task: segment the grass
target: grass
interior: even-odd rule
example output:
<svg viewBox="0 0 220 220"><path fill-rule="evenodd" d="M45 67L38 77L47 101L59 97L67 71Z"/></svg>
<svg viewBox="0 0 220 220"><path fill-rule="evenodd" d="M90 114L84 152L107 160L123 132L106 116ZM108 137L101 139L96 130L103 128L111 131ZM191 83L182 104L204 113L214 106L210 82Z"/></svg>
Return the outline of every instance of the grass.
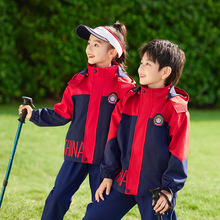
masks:
<svg viewBox="0 0 220 220"><path fill-rule="evenodd" d="M40 219L46 197L53 186L55 178L60 168L63 161L63 152L65 136L69 125L60 127L46 128L40 128L29 122L22 127L22 129L8 183L0 212L0 220L35 220ZM179 220L192 220L196 219L203 220L215 220L220 219L220 157L219 159L220 151L219 145L220 139L220 110L191 110L191 135L189 155L188 179L184 188L180 191L178 195L176 211ZM18 119L17 111L18 105L0 105L0 112L0 181L4 180L6 171L11 153L18 124L17 117ZM87 205L90 201L90 194L88 180L87 178L78 191L74 196L70 209L64 219L67 220L78 220L82 218ZM135 206L122 220L133 220L140 219L138 208Z"/></svg>

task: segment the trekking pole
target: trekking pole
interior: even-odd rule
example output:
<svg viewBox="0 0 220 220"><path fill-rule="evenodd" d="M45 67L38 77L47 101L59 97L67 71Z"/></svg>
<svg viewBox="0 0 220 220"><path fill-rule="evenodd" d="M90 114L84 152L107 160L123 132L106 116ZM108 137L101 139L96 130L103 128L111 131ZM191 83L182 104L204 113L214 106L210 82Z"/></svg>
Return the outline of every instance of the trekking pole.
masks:
<svg viewBox="0 0 220 220"><path fill-rule="evenodd" d="M154 204L156 204L159 198L159 193L161 189L160 188L159 186L158 188L150 189L151 193L152 193L152 197L154 201ZM163 218L161 214L156 212L155 211L155 215L157 215L158 220L163 220Z"/></svg>
<svg viewBox="0 0 220 220"><path fill-rule="evenodd" d="M22 110L22 114L20 115L18 128L17 127L17 132L16 134L14 143L11 155L8 166L5 177L3 184L3 187L1 192L0 203L0 209L2 203L5 191L8 181L9 176L13 161L17 145L21 130L23 123L25 123L25 119L27 114L27 109L23 109L25 110ZM23 104L21 105L30 105L34 106L32 100L33 99L25 96L22 96L23 100Z"/></svg>

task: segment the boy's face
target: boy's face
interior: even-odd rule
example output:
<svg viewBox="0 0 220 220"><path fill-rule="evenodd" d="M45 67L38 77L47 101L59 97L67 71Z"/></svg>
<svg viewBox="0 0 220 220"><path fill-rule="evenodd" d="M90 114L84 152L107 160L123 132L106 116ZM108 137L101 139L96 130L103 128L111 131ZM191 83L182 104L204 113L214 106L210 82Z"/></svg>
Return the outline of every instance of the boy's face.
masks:
<svg viewBox="0 0 220 220"><path fill-rule="evenodd" d="M141 61L140 65L138 69L139 77L139 81L141 85L147 85L149 89L150 88L160 88L164 87L164 79L162 78L163 74L163 70L162 68L159 72L159 64L156 60L156 63L150 60L147 53L145 53L141 60Z"/></svg>
<svg viewBox="0 0 220 220"><path fill-rule="evenodd" d="M111 55L111 51L116 49L110 49L109 43L97 38L91 34L86 48L86 52L88 59L88 63L94 65L96 65L96 67L102 68L111 66L112 57Z"/></svg>

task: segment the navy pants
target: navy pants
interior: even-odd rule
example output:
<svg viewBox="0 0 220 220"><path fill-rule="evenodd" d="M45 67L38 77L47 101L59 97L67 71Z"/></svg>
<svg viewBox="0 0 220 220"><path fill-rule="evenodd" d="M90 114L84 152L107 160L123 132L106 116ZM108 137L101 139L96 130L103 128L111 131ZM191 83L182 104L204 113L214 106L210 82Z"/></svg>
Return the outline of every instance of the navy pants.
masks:
<svg viewBox="0 0 220 220"><path fill-rule="evenodd" d="M100 174L100 165L85 164L67 161L64 162L58 174L53 188L47 198L45 204L41 219L44 220L62 220L65 214L68 210L71 203L72 197L73 195L78 189L89 173L89 178L92 197L92 200L94 200L94 196L96 191L99 186L101 181Z"/></svg>
<svg viewBox="0 0 220 220"><path fill-rule="evenodd" d="M95 201L87 206L87 210L83 220L120 220L131 208L137 204L141 215L141 219L144 220L156 220L158 219L153 209L152 202L152 198L150 195L149 197L145 196L139 196L127 195L119 192L113 189L112 188L110 195L106 196L105 194L104 196L105 200L103 202L102 199L99 203ZM176 216L175 212L171 213L168 210L168 215L163 215L163 219L166 220L170 220L172 214L172 220L176 220Z"/></svg>

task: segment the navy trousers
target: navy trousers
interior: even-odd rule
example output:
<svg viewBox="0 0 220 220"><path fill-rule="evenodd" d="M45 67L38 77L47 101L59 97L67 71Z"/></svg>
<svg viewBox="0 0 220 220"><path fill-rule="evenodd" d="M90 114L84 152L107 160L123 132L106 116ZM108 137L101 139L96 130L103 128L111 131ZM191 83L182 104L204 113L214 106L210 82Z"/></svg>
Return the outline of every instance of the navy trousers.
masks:
<svg viewBox="0 0 220 220"><path fill-rule="evenodd" d="M158 219L153 209L152 202L152 197L127 195L119 192L113 189L112 188L110 195L107 195L109 196L104 195L105 200L103 202L102 199L99 203L95 201L91 203L87 206L87 210L83 220L120 220L131 208L137 204L141 215L141 219L144 220L156 220ZM175 212L172 213L168 211L168 215L164 214L163 217L164 220L177 220Z"/></svg>
<svg viewBox="0 0 220 220"><path fill-rule="evenodd" d="M44 220L62 220L65 214L68 210L72 200L72 197L77 190L85 179L89 173L89 177L92 199L94 201L94 196L96 191L99 186L101 181L100 172L100 165L85 164L67 161L64 162L58 174L53 188L47 198L45 204L41 219Z"/></svg>

